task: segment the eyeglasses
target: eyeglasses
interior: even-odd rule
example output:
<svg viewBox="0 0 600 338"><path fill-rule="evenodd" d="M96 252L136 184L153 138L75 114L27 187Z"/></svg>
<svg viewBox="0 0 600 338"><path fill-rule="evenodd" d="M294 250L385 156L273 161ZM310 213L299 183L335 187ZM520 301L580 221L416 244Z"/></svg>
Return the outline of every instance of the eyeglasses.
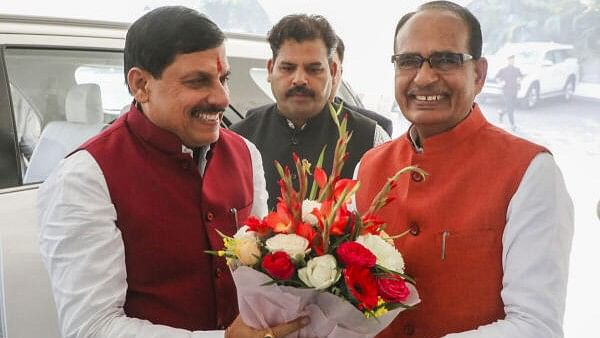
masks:
<svg viewBox="0 0 600 338"><path fill-rule="evenodd" d="M444 71L444 72L456 70L462 67L463 63L474 58L472 55L464 53L440 52L432 53L429 57L424 57L418 54L412 53L407 53L395 54L391 56L391 62L394 63L396 70L403 71L414 71L419 69L422 67L423 63L427 61L432 69L439 71Z"/></svg>

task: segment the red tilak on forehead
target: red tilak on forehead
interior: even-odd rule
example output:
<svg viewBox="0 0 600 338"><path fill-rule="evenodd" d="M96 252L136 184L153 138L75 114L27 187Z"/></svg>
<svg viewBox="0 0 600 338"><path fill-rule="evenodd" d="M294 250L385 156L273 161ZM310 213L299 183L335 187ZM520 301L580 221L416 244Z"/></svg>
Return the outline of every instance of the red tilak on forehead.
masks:
<svg viewBox="0 0 600 338"><path fill-rule="evenodd" d="M221 62L221 61L217 56L217 70L219 74L222 72L223 68Z"/></svg>

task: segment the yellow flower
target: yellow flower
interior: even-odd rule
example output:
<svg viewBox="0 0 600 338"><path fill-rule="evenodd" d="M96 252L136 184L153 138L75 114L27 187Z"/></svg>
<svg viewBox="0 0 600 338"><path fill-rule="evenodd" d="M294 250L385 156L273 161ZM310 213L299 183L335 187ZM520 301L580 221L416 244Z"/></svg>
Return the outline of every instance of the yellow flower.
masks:
<svg viewBox="0 0 600 338"><path fill-rule="evenodd" d="M261 256L261 253L256 240L251 238L242 238L236 240L235 247L233 251L234 255L239 259L240 263L247 266L251 266L256 264L259 260Z"/></svg>
<svg viewBox="0 0 600 338"><path fill-rule="evenodd" d="M388 312L387 308L384 306L377 308L374 312L374 317L377 318L382 316Z"/></svg>

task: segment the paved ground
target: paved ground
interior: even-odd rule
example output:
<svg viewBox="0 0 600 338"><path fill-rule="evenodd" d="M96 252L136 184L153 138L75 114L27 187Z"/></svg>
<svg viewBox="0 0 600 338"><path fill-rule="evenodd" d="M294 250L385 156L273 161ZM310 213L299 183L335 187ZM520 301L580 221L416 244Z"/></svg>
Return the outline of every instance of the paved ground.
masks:
<svg viewBox="0 0 600 338"><path fill-rule="evenodd" d="M577 98L591 100L600 102L600 83L591 83L579 83L574 94Z"/></svg>

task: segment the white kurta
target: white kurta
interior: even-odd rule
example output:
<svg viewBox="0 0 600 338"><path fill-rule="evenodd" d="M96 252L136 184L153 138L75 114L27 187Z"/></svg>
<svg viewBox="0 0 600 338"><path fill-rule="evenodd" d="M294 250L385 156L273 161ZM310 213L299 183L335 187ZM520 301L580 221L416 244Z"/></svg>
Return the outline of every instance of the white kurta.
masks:
<svg viewBox="0 0 600 338"><path fill-rule="evenodd" d="M102 172L94 158L86 151L79 151L61 162L56 170L40 187L38 197L38 208L40 215L40 243L42 258L50 276L59 317L60 327L65 338L103 337L118 338L132 337L155 338L210 338L223 337L224 331L193 332L161 325L155 325L146 320L127 317L123 309L127 288L124 246L121 234L115 223L117 217L115 208L111 201L108 188ZM250 213L261 218L267 213L267 195L261 156L254 144L245 140L251 155L254 186L254 202ZM202 156L198 167L202 175L206 160Z"/></svg>

